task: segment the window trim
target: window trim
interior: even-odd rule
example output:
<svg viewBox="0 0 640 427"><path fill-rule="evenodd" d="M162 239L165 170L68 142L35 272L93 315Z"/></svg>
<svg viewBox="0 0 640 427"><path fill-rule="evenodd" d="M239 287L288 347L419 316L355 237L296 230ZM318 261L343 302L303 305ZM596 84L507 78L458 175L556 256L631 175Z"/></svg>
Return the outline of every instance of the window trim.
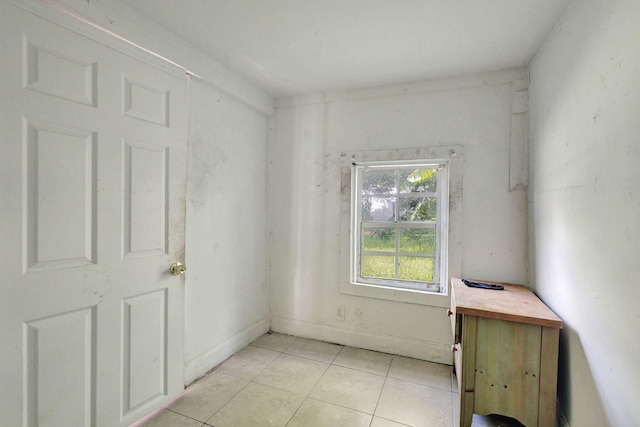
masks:
<svg viewBox="0 0 640 427"><path fill-rule="evenodd" d="M341 152L340 231L340 293L349 295L440 307L449 307L450 276L461 276L462 242L462 183L464 159L462 145L418 148ZM352 261L351 248L353 224L351 191L353 187L352 164L375 162L406 164L416 159L425 159L420 163L432 163L436 160L447 160L449 164L449 176L448 189L449 213L445 230L448 234L448 247L446 264L446 270L442 273L443 293L426 292L418 290L358 283L352 282L351 269Z"/></svg>

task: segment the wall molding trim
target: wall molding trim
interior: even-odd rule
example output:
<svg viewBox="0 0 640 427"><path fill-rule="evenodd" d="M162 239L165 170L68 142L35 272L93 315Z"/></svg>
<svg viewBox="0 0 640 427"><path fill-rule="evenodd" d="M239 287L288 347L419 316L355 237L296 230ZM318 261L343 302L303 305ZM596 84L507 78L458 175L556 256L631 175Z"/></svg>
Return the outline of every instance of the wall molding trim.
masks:
<svg viewBox="0 0 640 427"><path fill-rule="evenodd" d="M526 190L528 186L529 176L528 167L528 126L529 122L528 111L529 100L528 85L528 81L524 80L517 80L513 82L513 94L510 143L509 182L509 191L522 190Z"/></svg>
<svg viewBox="0 0 640 427"><path fill-rule="evenodd" d="M529 72L526 66L483 73L439 78L367 88L358 88L310 95L306 95L275 99L275 109L314 104L354 101L363 99L415 94L426 92L448 90L487 86L502 84L507 84L518 81L526 82L528 86Z"/></svg>
<svg viewBox="0 0 640 427"><path fill-rule="evenodd" d="M257 322L240 331L216 345L210 347L202 353L198 355L190 360L185 362L184 373L185 386L187 386L196 380L240 350L265 333L269 331L269 324L267 319L262 319Z"/></svg>
<svg viewBox="0 0 640 427"><path fill-rule="evenodd" d="M452 355L450 345L438 343L363 331L355 331L318 322L299 320L273 315L272 319L271 330L275 332L307 338L376 351L404 356L443 364L452 365Z"/></svg>

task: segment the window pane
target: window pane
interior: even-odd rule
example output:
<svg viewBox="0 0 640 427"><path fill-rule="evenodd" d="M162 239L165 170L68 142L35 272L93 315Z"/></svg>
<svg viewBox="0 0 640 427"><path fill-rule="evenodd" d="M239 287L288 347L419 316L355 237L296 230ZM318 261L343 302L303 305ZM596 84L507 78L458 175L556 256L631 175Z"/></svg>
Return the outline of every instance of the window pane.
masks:
<svg viewBox="0 0 640 427"><path fill-rule="evenodd" d="M395 230L388 228L364 228L362 232L363 248L364 251L378 251L395 252Z"/></svg>
<svg viewBox="0 0 640 427"><path fill-rule="evenodd" d="M405 170L400 170L400 193L419 192L436 192L437 174L437 169L409 169Z"/></svg>
<svg viewBox="0 0 640 427"><path fill-rule="evenodd" d="M363 170L362 175L362 195L371 194L383 194L396 193L395 184L395 171L391 170Z"/></svg>
<svg viewBox="0 0 640 427"><path fill-rule="evenodd" d="M415 280L431 282L433 281L433 265L434 261L433 258L417 257L400 257L400 266L399 270L400 274L400 279L409 280Z"/></svg>
<svg viewBox="0 0 640 427"><path fill-rule="evenodd" d="M434 229L402 229L400 232L400 252L421 253L434 254L435 234Z"/></svg>
<svg viewBox="0 0 640 427"><path fill-rule="evenodd" d="M436 221L437 203L437 199L434 197L408 197L400 199L399 216L401 221Z"/></svg>
<svg viewBox="0 0 640 427"><path fill-rule="evenodd" d="M395 257L391 256L370 256L366 255L362 257L361 276L367 277L384 278L395 278Z"/></svg>
<svg viewBox="0 0 640 427"><path fill-rule="evenodd" d="M362 197L362 221L394 221L394 204L395 198L371 197Z"/></svg>

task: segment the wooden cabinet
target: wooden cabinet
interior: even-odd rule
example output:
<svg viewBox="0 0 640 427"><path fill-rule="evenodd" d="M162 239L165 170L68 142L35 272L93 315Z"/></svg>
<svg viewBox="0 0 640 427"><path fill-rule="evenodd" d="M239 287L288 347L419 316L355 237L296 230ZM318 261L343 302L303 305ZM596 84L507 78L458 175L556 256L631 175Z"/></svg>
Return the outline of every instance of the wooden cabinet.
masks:
<svg viewBox="0 0 640 427"><path fill-rule="evenodd" d="M498 414L515 418L528 427L554 427L555 423L559 331L563 322L527 288L520 285L504 284L504 290L491 290L467 287L459 278L452 278L451 308L447 311L451 319L454 338L453 352L460 400L460 426L469 427L474 413L481 415Z"/></svg>

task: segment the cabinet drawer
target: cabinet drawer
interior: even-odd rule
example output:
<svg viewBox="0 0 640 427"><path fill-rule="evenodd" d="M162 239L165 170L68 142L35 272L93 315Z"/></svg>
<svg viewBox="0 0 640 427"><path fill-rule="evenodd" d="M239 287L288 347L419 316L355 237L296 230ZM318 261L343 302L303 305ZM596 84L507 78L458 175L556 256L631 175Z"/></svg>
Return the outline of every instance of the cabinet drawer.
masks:
<svg viewBox="0 0 640 427"><path fill-rule="evenodd" d="M451 323L452 333L454 338L454 342L458 342L456 340L456 317L455 310L454 308L450 308L447 312L448 315Z"/></svg>
<svg viewBox="0 0 640 427"><path fill-rule="evenodd" d="M462 315L454 313L451 317L452 332L454 340L454 344L462 343L463 336L462 331Z"/></svg>

